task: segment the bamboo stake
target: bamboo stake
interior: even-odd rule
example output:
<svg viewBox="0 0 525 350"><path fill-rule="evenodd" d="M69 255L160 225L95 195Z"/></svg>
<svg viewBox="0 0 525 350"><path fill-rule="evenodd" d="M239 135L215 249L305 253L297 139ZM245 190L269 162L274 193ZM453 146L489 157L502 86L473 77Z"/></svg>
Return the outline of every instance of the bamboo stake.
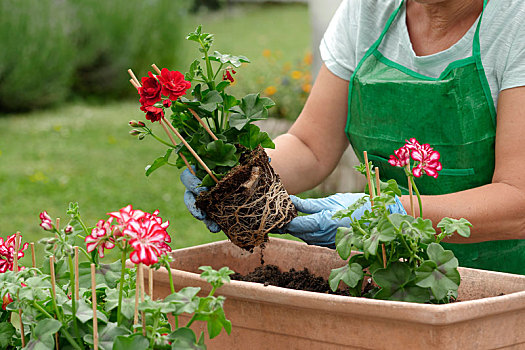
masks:
<svg viewBox="0 0 525 350"><path fill-rule="evenodd" d="M149 293L150 299L153 300L153 269L150 267L148 271L148 275Z"/></svg>
<svg viewBox="0 0 525 350"><path fill-rule="evenodd" d="M56 230L59 231L60 223L60 218L56 218Z"/></svg>
<svg viewBox="0 0 525 350"><path fill-rule="evenodd" d="M141 302L144 302L145 297L144 294L144 267L142 263L140 263L139 266L139 272L140 278L139 276L140 288L140 294ZM146 335L146 323L145 312L141 310L142 328L142 332L145 337Z"/></svg>
<svg viewBox="0 0 525 350"><path fill-rule="evenodd" d="M176 143L166 126L167 125L171 130L180 140L184 145L201 165L205 170L212 178L217 184L219 181L204 162L193 149L180 134L174 126L169 123L163 116L160 122L171 141L175 145Z"/></svg>
<svg viewBox="0 0 525 350"><path fill-rule="evenodd" d="M78 251L79 253L78 246L75 246L74 249L74 266L75 272L74 270L75 280L75 300L79 300L79 256Z"/></svg>
<svg viewBox="0 0 525 350"><path fill-rule="evenodd" d="M375 167L376 184L376 188L377 196L380 196L381 194L380 180L379 169L378 167ZM382 243L382 249L383 265L385 269L386 267L386 252L385 243Z"/></svg>
<svg viewBox="0 0 525 350"><path fill-rule="evenodd" d="M133 79L130 79L131 84L138 90L140 87Z"/></svg>
<svg viewBox="0 0 525 350"><path fill-rule="evenodd" d="M16 232L15 239L14 263L13 270L17 274L19 270L18 263L18 255L21 241L20 232ZM19 312L20 324L20 328L22 347L25 347L26 343L24 327L22 319L22 310L20 309L17 311ZM17 299L18 297L18 291L17 293Z"/></svg>
<svg viewBox="0 0 525 350"><path fill-rule="evenodd" d="M94 350L98 350L98 331L97 308L96 285L95 264L91 263L91 276L92 298L93 320L93 346Z"/></svg>
<svg viewBox="0 0 525 350"><path fill-rule="evenodd" d="M189 108L189 110L191 113L203 127L208 133L212 138L214 141L219 140L204 122L198 115L194 110Z"/></svg>
<svg viewBox="0 0 525 350"><path fill-rule="evenodd" d="M128 73L134 81L139 87L141 86L140 82L136 77L132 70L130 69L128 69Z"/></svg>
<svg viewBox="0 0 525 350"><path fill-rule="evenodd" d="M56 284L55 271L54 267L55 257L51 256L49 261L50 265L51 287L52 285L52 298L55 299L55 304L56 302ZM55 348L58 350L58 333L55 333ZM54 318L58 317L58 311L57 309L57 314Z"/></svg>
<svg viewBox="0 0 525 350"><path fill-rule="evenodd" d="M179 156L181 157L188 169L191 173L191 175L192 173L195 177L196 175L193 169L189 163L187 159L183 154L179 152Z"/></svg>
<svg viewBox="0 0 525 350"><path fill-rule="evenodd" d="M157 64L153 64L151 65L153 68L157 73L158 74L160 75L161 74L161 70L155 65Z"/></svg>
<svg viewBox="0 0 525 350"><path fill-rule="evenodd" d="M32 265L33 268L36 268L36 262L35 249L34 242L32 242L30 243L31 249ZM35 274L36 276L36 272L35 270Z"/></svg>
<svg viewBox="0 0 525 350"><path fill-rule="evenodd" d="M415 216L415 212L413 196L413 188L412 183L410 177L408 180L408 188L410 200L410 204L411 214L414 218Z"/></svg>
<svg viewBox="0 0 525 350"><path fill-rule="evenodd" d="M138 278L139 272L138 265L137 268L137 275L136 282L135 301L134 320L134 326L138 325L138 306L139 300L140 284ZM136 331L136 327L135 327L134 328L134 334ZM139 265L141 264L140 262Z"/></svg>
<svg viewBox="0 0 525 350"><path fill-rule="evenodd" d="M367 151L364 151L363 154L364 154L364 158L366 170L367 179L369 188L370 200L371 206L374 206L373 195L373 187L372 185L370 172L368 160Z"/></svg>

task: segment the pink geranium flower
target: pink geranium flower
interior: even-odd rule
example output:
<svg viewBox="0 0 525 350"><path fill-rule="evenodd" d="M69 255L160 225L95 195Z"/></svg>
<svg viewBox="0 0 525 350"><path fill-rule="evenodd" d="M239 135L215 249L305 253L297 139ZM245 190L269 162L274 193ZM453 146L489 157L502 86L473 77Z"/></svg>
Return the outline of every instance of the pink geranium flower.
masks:
<svg viewBox="0 0 525 350"><path fill-rule="evenodd" d="M442 170L442 165L439 161L440 157L440 153L436 151L435 152L431 146L427 144L423 144L419 148L414 150L411 155L413 159L419 163L414 167L412 171L415 177L420 177L423 172L432 177L437 178L438 176L438 171Z"/></svg>
<svg viewBox="0 0 525 350"><path fill-rule="evenodd" d="M436 178L438 177L438 173L442 168L440 161L439 163L440 156L439 152L435 151L429 144L425 144L421 145L414 137L406 141L405 145L394 152L395 155L390 155L389 162L392 166L407 167L410 163L410 158L417 162L412 169L412 172L415 177L420 177L424 173L432 177Z"/></svg>
<svg viewBox="0 0 525 350"><path fill-rule="evenodd" d="M85 238L86 248L87 251L90 252L97 250L100 258L104 258L104 249L111 249L115 247L113 231L117 227L112 225L112 217L108 221L100 220L97 224L92 230L91 235L89 235Z"/></svg>
<svg viewBox="0 0 525 350"><path fill-rule="evenodd" d="M9 271L13 271L14 267L15 248L15 244L16 234L7 237L6 241L0 236L0 273L4 273L9 270ZM28 247L29 244L27 242L20 246L17 256L19 260L25 256L24 252ZM24 268L21 266L20 270ZM20 243L21 241L21 235L20 237Z"/></svg>
<svg viewBox="0 0 525 350"><path fill-rule="evenodd" d="M396 155L390 155L389 163L393 166L403 167L409 164L410 160L410 153L409 149L405 146L404 146L393 152Z"/></svg>
<svg viewBox="0 0 525 350"><path fill-rule="evenodd" d="M116 219L118 226L115 233L117 236L122 234L123 230L125 229L129 222L134 221L140 220L141 218L145 217L146 213L140 210L134 210L131 204L115 212L111 212L107 214L111 217Z"/></svg>

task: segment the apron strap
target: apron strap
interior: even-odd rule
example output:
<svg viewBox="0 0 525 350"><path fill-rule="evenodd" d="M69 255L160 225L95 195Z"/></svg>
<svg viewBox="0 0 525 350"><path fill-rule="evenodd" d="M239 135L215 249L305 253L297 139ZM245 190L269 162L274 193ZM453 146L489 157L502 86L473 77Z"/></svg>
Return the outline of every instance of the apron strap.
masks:
<svg viewBox="0 0 525 350"><path fill-rule="evenodd" d="M391 25L394 20L402 7L405 1L406 0L402 0L400 4L397 8L391 15L388 20L384 28L379 37L370 48L367 53L367 55L373 51L378 48Z"/></svg>

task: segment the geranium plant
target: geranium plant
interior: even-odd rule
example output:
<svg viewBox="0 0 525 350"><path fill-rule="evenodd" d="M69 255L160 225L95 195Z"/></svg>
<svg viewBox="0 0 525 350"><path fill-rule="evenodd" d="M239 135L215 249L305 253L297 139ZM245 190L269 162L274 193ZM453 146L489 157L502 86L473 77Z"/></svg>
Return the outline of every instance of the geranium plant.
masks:
<svg viewBox="0 0 525 350"><path fill-rule="evenodd" d="M197 296L201 288L187 287L176 292L170 275L171 294L163 300L154 300L144 292L143 266L149 266L149 272L164 266L169 269L170 236L166 231L170 223L162 220L158 212L148 213L127 206L115 212L110 212L108 220L101 220L89 230L80 218L78 205L71 203L67 212L70 217L69 223L63 228L59 228L59 220L53 221L47 212L40 213L41 227L54 235L40 241L45 245L46 257L41 267L18 267L14 257L22 258L29 244L20 245L21 237L17 234L0 241L0 296L4 299L0 315L0 348L10 348L53 349L57 348L78 349L94 348L109 349L205 349L204 332L197 336L189 326L198 320L207 322L208 334L211 339L219 334L223 328L229 333L232 324L226 319L223 309L224 297L213 295L222 284L230 282L229 275L234 272L225 267L217 271L207 267L201 267L201 277L211 284L211 291L204 297ZM109 249L120 249L121 259L109 264L99 261ZM190 315L190 321L184 325L179 325L178 316L185 313ZM169 325L166 315L171 313L175 318L175 325ZM125 267L128 257L137 267L131 268ZM85 241L85 247L74 245L80 238ZM78 263L79 251L85 260Z"/></svg>
<svg viewBox="0 0 525 350"><path fill-rule="evenodd" d="M457 270L458 262L452 251L444 249L439 243L445 238L457 233L464 237L469 237L471 224L465 219L444 218L436 225L440 232L436 232L430 219L397 213L391 214L387 208L395 202L395 196L402 194L394 180L369 186L370 196L366 196L345 210L337 212L334 218L351 218L350 227L339 228L336 237L336 249L342 259L348 261L343 267L332 270L329 279L330 286L335 292L341 281L348 286L350 295L392 300L414 302L447 303L457 298L457 292L460 282L460 276ZM425 174L436 178L441 167L439 160L439 153L426 144L422 145L410 138L404 146L395 151L395 156L391 156L390 164L404 168L409 179L415 186L414 178ZM373 202L370 208L357 220L352 219L351 214L369 200ZM376 174L367 162L358 167L360 172ZM420 194L416 192L419 201L421 209ZM352 250L358 251L352 255Z"/></svg>
<svg viewBox="0 0 525 350"><path fill-rule="evenodd" d="M268 109L275 104L270 98L254 93L238 98L228 93L228 89L242 65L250 62L245 56L236 56L211 50L214 35L203 32L200 26L186 37L198 45L200 58L194 60L185 74L153 65L154 71L138 80L130 70L132 84L137 88L140 97L141 109L152 124L159 124L168 137L164 139L156 133L153 125L143 121L130 121L131 133L141 139L150 136L167 146L167 151L146 168L146 176L165 165L187 167L200 179L205 190L198 195L196 204L210 216L236 245L249 250L267 240L267 233L286 224L296 215L295 208L269 163L264 148L273 148L274 144L266 132L262 132L254 122L267 119Z"/></svg>

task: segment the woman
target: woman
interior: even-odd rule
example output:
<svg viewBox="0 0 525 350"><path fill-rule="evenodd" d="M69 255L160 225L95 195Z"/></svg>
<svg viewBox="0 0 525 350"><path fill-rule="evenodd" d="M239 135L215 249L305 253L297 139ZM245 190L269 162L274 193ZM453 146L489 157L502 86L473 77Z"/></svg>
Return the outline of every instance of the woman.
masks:
<svg viewBox="0 0 525 350"><path fill-rule="evenodd" d="M290 193L298 193L313 187L329 175L350 143L360 158L365 149L384 178L395 178L403 186L403 172L387 164L388 157L408 139L413 137L440 152L443 169L437 179L417 179L424 208L423 216L437 223L443 217L466 218L474 225L469 239L454 235L445 246L454 251L462 266L525 274L525 158L525 143L520 142L525 130L525 2L516 0L344 0L326 32L320 48L324 63L301 115L288 132L275 140L276 149L268 151L274 168ZM287 230L311 244L333 245L336 228L344 224L330 219L333 211L347 206L361 196L356 194L340 194L319 200L294 200L298 209L312 215L295 218ZM407 196L402 196L401 202L405 208L409 207Z"/></svg>

